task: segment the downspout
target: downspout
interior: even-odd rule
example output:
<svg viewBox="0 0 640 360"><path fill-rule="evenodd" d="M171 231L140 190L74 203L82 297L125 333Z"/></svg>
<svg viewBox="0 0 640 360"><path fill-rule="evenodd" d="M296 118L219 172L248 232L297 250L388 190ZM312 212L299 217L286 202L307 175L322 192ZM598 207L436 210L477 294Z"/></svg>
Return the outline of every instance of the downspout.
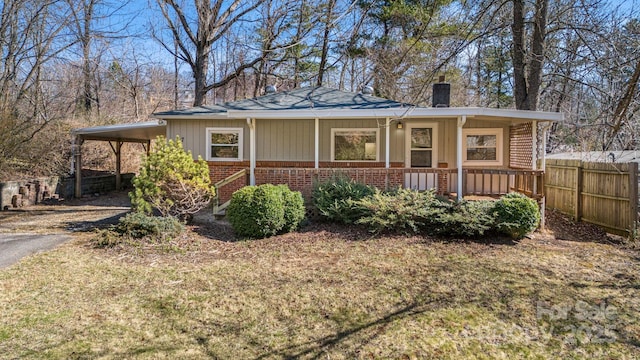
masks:
<svg viewBox="0 0 640 360"><path fill-rule="evenodd" d="M247 118L246 120L250 131L250 147L249 151L250 163L250 184L248 185L254 186L256 183L255 175L256 161L256 142L255 119Z"/></svg>
<svg viewBox="0 0 640 360"><path fill-rule="evenodd" d="M315 118L314 139L314 165L315 169L319 169L319 141L320 143L319 136L319 118Z"/></svg>
<svg viewBox="0 0 640 360"><path fill-rule="evenodd" d="M463 175L462 162L463 164L462 143L463 139L462 130L466 122L466 115L457 118L457 138L456 142L457 152L457 192L457 199L458 201L462 200L463 196Z"/></svg>
<svg viewBox="0 0 640 360"><path fill-rule="evenodd" d="M385 168L390 168L390 118L386 117L385 128Z"/></svg>

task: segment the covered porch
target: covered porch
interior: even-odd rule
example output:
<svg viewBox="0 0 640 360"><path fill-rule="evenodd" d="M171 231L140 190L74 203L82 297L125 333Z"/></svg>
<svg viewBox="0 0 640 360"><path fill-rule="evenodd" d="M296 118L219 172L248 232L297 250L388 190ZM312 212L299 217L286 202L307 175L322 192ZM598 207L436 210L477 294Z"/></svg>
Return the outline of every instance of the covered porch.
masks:
<svg viewBox="0 0 640 360"><path fill-rule="evenodd" d="M274 138L270 123L276 122L294 127L302 122L294 119L288 122L286 113L273 114L276 120L262 112L261 118L251 117L245 118L248 129L248 161L238 162L234 166L246 166L248 178L246 184L282 183L306 193L315 181L334 176L339 173L380 188L406 187L421 190L435 189L438 193L462 199L466 195L497 196L516 190L537 199L542 196L543 178L545 163L544 153L546 132L552 122L561 119L561 114L498 109L454 108L417 108L400 116L370 119L378 124L378 128L345 128L335 129L330 116L314 118L309 145L313 161L275 161L257 149L267 149L260 137ZM371 145L370 161L354 160L339 160L337 156L338 133L370 131L370 143L365 143L363 149ZM209 162L213 173L227 165L223 162Z"/></svg>

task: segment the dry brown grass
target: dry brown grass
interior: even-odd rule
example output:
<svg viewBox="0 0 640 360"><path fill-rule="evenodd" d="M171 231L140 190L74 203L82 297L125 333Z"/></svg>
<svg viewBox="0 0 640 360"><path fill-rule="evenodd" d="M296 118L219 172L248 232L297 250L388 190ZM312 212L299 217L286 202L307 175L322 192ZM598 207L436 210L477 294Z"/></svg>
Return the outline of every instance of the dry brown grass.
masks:
<svg viewBox="0 0 640 360"><path fill-rule="evenodd" d="M583 358L630 359L640 357L640 253L609 244L555 240L552 236L540 234L516 243L500 241L474 242L437 241L416 237L371 237L366 232L326 225L307 227L305 231L262 240L236 242L227 223L199 222L174 243L182 250L167 252L166 248L134 247L105 250L90 247L91 233L76 233L76 240L47 253L36 255L0 272L0 359L27 358L159 358L182 359L219 358L257 359L286 358L364 359L471 358Z"/></svg>

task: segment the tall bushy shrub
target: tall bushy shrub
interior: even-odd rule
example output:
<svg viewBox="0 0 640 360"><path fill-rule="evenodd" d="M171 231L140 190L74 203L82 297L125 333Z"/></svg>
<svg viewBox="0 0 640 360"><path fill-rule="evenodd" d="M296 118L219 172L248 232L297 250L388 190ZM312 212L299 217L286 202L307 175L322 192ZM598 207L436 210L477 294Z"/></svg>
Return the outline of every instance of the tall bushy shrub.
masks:
<svg viewBox="0 0 640 360"><path fill-rule="evenodd" d="M540 220L540 212L537 204L534 200L529 198L524 195L517 193L510 193L497 200L494 206L494 212L496 220L496 226L497 230L510 236L515 239L521 238L528 233L532 232L538 227Z"/></svg>
<svg viewBox="0 0 640 360"><path fill-rule="evenodd" d="M163 216L174 216L187 221L197 212L207 206L215 193L210 181L208 164L199 157L197 161L193 160L191 153L184 150L180 139L165 141L165 137L158 137L154 149L144 160L139 173L133 180L134 190L129 195L134 210L146 213L151 213L153 209L157 209Z"/></svg>
<svg viewBox="0 0 640 360"><path fill-rule="evenodd" d="M254 238L263 238L290 231L295 230L304 218L304 204L300 192L292 192L286 185L278 185L265 184L258 186L247 186L233 193L226 214L236 234L243 237Z"/></svg>
<svg viewBox="0 0 640 360"><path fill-rule="evenodd" d="M341 222L348 224L354 223L363 215L362 209L357 203L360 199L373 195L374 191L373 187L357 182L345 176L337 176L327 181L315 183L313 188L312 195L313 204L318 210L321 216L328 220Z"/></svg>

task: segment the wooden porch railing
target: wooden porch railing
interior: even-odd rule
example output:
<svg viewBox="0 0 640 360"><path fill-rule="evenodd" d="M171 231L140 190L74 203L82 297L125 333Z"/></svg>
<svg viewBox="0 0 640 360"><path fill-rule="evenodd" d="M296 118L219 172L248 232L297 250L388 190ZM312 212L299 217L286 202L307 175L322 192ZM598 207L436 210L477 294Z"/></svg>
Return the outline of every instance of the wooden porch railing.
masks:
<svg viewBox="0 0 640 360"><path fill-rule="evenodd" d="M540 170L496 169L463 169L462 195L489 196L500 196L513 191L519 192L536 199L540 199L543 193L544 177L544 172ZM403 169L390 169L390 171L401 172L404 180L404 187L422 190L435 188L440 193L458 193L458 169L448 168L443 169L433 168L405 168Z"/></svg>
<svg viewBox="0 0 640 360"><path fill-rule="evenodd" d="M499 169L463 169L463 195L498 196L506 194L513 191L519 192L537 200L543 198L544 176L544 172L540 170Z"/></svg>

